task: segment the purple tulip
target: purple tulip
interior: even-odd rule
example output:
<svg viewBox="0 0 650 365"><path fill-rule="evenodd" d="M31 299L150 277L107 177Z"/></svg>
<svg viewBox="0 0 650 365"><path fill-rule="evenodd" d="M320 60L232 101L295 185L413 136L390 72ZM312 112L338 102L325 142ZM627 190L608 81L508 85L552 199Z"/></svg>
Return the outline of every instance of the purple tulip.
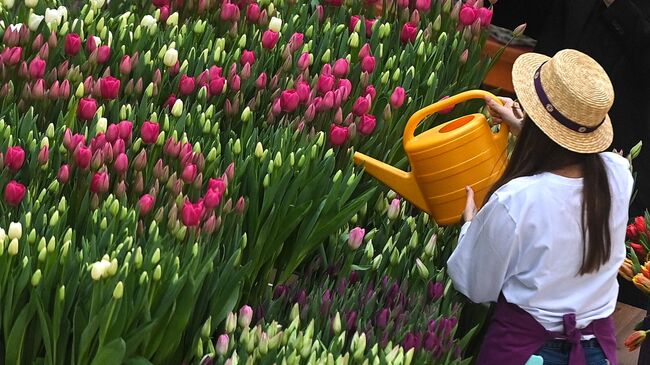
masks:
<svg viewBox="0 0 650 365"><path fill-rule="evenodd" d="M389 309L385 308L383 308L377 315L376 322L377 326L382 330L386 328L389 320L390 313Z"/></svg>
<svg viewBox="0 0 650 365"><path fill-rule="evenodd" d="M273 300L277 300L282 298L286 295L288 291L288 287L285 285L279 285L275 287L273 294Z"/></svg>
<svg viewBox="0 0 650 365"><path fill-rule="evenodd" d="M356 329L357 323L356 325L357 319L357 315L356 311L351 311L346 314L346 330L350 333L354 332Z"/></svg>
<svg viewBox="0 0 650 365"><path fill-rule="evenodd" d="M436 301L442 297L444 292L444 285L440 282L429 282L427 287L427 291L429 299L435 301Z"/></svg>

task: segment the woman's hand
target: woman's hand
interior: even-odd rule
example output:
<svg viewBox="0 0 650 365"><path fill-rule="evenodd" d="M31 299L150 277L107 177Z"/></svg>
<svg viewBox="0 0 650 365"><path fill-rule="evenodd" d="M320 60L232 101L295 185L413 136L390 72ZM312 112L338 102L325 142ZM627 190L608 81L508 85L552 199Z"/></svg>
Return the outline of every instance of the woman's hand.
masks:
<svg viewBox="0 0 650 365"><path fill-rule="evenodd" d="M463 213L463 218L464 222L468 222L472 220L476 214L477 210L474 198L474 193L473 189L469 186L468 185L465 189L467 194L467 199L464 212Z"/></svg>
<svg viewBox="0 0 650 365"><path fill-rule="evenodd" d="M524 114L519 105L519 104L508 98L500 97L504 105L499 104L489 97L485 99L490 114L494 123L497 124L504 122L508 125L512 134L516 137L520 133L524 117Z"/></svg>

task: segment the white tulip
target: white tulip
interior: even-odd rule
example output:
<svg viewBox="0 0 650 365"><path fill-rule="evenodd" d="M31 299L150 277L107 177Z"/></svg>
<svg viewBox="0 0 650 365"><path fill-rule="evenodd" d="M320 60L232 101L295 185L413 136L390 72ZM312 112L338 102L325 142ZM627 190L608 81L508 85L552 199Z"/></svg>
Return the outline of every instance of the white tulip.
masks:
<svg viewBox="0 0 650 365"><path fill-rule="evenodd" d="M107 275L107 271L109 268L111 264L110 262L104 259L101 260L92 264L91 271L91 276L93 280L97 281L101 279L102 277L106 277Z"/></svg>
<svg viewBox="0 0 650 365"><path fill-rule="evenodd" d="M28 26L31 31L36 31L40 25L44 18L44 16L31 13L28 20Z"/></svg>
<svg viewBox="0 0 650 365"><path fill-rule="evenodd" d="M163 63L168 67L172 67L177 64L178 58L178 52L177 50L173 48L169 48L165 53L163 59Z"/></svg>
<svg viewBox="0 0 650 365"><path fill-rule="evenodd" d="M105 3L105 0L90 0L91 7L94 9L98 9L102 7Z"/></svg>
<svg viewBox="0 0 650 365"><path fill-rule="evenodd" d="M13 8L15 1L13 0L2 0L3 5L7 8L9 9Z"/></svg>
<svg viewBox="0 0 650 365"><path fill-rule="evenodd" d="M140 24L144 27L146 27L148 28L156 24L156 20L153 16L149 15L145 15L142 19Z"/></svg>
<svg viewBox="0 0 650 365"><path fill-rule="evenodd" d="M275 32L280 32L282 27L282 21L281 19L276 17L272 17L269 23L269 29Z"/></svg>
<svg viewBox="0 0 650 365"><path fill-rule="evenodd" d="M103 117L98 119L96 126L96 132L97 134L101 133L105 133L107 129L107 119Z"/></svg>
<svg viewBox="0 0 650 365"><path fill-rule="evenodd" d="M65 21L67 20L68 16L68 11L66 7L64 6L59 6L57 10L58 10L62 17L62 20Z"/></svg>
<svg viewBox="0 0 650 365"><path fill-rule="evenodd" d="M29 8L34 8L38 4L38 0L25 0L25 5Z"/></svg>
<svg viewBox="0 0 650 365"><path fill-rule="evenodd" d="M4 242L7 236L5 230L2 228L0 228L0 244L4 244Z"/></svg>
<svg viewBox="0 0 650 365"><path fill-rule="evenodd" d="M8 232L8 236L10 240L15 239L20 239L22 236L22 226L20 222L11 222L9 226Z"/></svg>
<svg viewBox="0 0 650 365"><path fill-rule="evenodd" d="M56 9L51 9L47 8L44 15L45 21L48 25L51 24L56 24L58 25L61 21L62 14Z"/></svg>
<svg viewBox="0 0 650 365"><path fill-rule="evenodd" d="M101 38L96 36L93 36L93 38L97 47L99 47L101 44Z"/></svg>
<svg viewBox="0 0 650 365"><path fill-rule="evenodd" d="M8 247L8 252L10 256L14 256L18 253L19 245L18 240L16 239L12 239Z"/></svg>

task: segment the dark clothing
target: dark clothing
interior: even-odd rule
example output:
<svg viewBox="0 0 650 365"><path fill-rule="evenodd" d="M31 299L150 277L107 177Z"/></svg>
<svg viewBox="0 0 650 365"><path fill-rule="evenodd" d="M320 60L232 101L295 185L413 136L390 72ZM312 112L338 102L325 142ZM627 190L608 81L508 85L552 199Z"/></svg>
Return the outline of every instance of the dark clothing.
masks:
<svg viewBox="0 0 650 365"><path fill-rule="evenodd" d="M631 215L640 215L650 204L650 0L616 0L608 9L602 0L554 0L540 1L518 0L499 0L494 6L493 24L513 30L518 24L527 23L525 34L538 40L535 51L550 56L563 49L570 48L584 52L600 63L611 79L615 93L615 101L610 113L614 130L614 140L611 148L623 149L627 154L633 146L641 140L645 143L641 154L634 163L637 179L638 196L631 206Z"/></svg>
<svg viewBox="0 0 650 365"><path fill-rule="evenodd" d="M575 314L567 314L563 315L564 327L564 333L549 332L530 314L516 305L507 302L501 294L497 303L495 312L490 323L477 360L477 364L486 365L518 365L525 364L532 355L539 352L546 345L559 342L554 340L561 339L560 344L568 350L568 365L587 365L584 347L594 346L593 341L581 341L582 336L589 335L595 335L597 346L601 348L606 357L612 365L617 365L616 354L616 335L613 320L609 317L592 321L586 328L580 329L576 328L576 321Z"/></svg>

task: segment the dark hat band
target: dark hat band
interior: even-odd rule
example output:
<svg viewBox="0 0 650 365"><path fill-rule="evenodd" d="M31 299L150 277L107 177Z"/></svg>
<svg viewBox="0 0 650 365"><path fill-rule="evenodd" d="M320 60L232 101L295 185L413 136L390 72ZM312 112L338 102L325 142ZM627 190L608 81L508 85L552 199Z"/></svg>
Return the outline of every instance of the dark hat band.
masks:
<svg viewBox="0 0 650 365"><path fill-rule="evenodd" d="M605 120L604 118L597 126L591 127L587 127L573 121L561 114L550 101L542 85L540 74L541 74L541 67L547 62L543 62L534 74L534 83L537 96L547 112L557 121L564 126L578 133L589 133L594 131L600 127Z"/></svg>

